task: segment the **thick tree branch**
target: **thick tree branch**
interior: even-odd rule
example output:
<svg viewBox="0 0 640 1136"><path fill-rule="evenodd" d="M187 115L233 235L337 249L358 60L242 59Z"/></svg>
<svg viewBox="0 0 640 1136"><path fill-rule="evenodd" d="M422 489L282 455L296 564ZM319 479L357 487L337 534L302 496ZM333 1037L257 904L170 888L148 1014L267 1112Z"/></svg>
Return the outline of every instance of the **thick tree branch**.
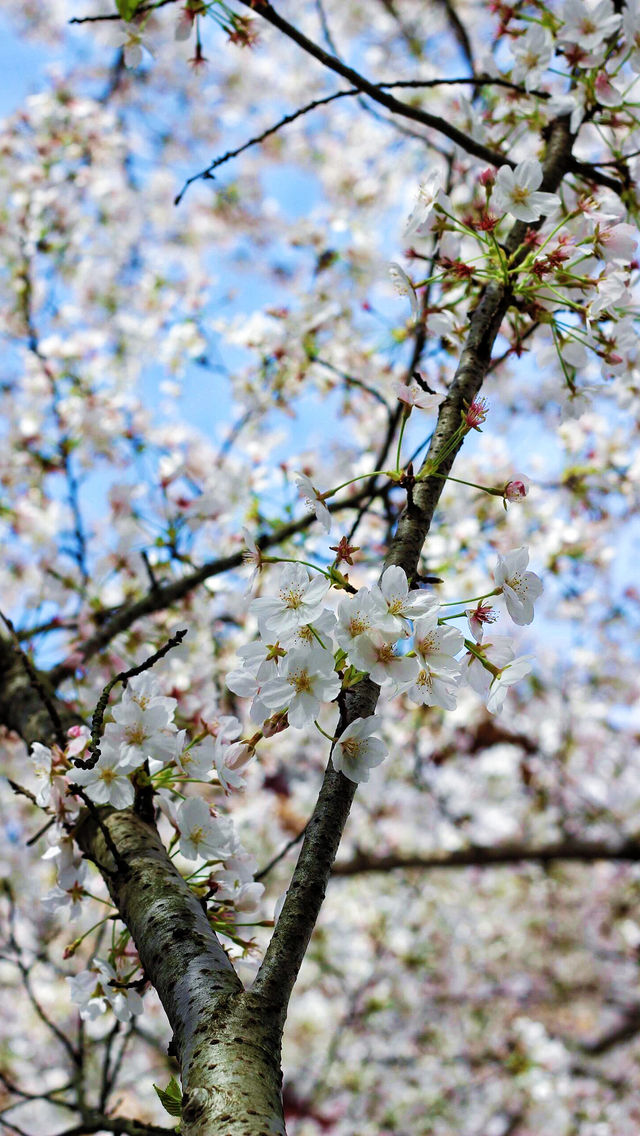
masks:
<svg viewBox="0 0 640 1136"><path fill-rule="evenodd" d="M285 1013L289 998L321 908L335 858L356 790L356 784L335 771L329 759L318 799L311 817L305 828L305 838L282 909L253 988L270 1002L274 1001ZM346 693L339 724L336 733L340 734L349 722L357 718L370 716L374 711L380 688L367 677Z"/></svg>
<svg viewBox="0 0 640 1136"><path fill-rule="evenodd" d="M632 1005L627 1010L620 1021L609 1030L594 1040L580 1043L579 1048L585 1053L592 1057L600 1056L612 1049L625 1043L635 1037L640 1031L640 1005Z"/></svg>

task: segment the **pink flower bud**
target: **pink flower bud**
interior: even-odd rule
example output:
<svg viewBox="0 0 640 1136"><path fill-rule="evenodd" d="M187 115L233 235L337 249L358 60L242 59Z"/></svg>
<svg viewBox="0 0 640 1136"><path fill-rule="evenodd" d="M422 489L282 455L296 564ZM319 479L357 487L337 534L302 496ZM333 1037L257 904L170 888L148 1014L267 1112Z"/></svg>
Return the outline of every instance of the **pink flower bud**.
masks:
<svg viewBox="0 0 640 1136"><path fill-rule="evenodd" d="M492 167L488 167L480 173L478 180L481 185L486 188L491 188L495 182L495 171Z"/></svg>
<svg viewBox="0 0 640 1136"><path fill-rule="evenodd" d="M503 494L505 500L515 502L522 500L528 493L529 485L527 480L523 478L508 481L504 487Z"/></svg>
<svg viewBox="0 0 640 1136"><path fill-rule="evenodd" d="M265 738L271 737L287 728L289 724L286 712L279 711L270 718L265 721L262 727L262 731Z"/></svg>

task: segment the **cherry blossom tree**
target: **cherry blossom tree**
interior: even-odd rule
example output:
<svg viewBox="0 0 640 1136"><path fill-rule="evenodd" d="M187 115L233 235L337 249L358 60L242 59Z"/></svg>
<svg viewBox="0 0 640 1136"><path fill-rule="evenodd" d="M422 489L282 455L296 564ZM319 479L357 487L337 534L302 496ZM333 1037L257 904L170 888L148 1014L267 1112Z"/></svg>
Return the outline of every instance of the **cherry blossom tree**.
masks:
<svg viewBox="0 0 640 1136"><path fill-rule="evenodd" d="M6 14L54 66L2 128L2 331L4 336L0 686L3 767L1 1119L8 1133L218 1136L415 1134L623 1136L637 1132L638 997L638 592L632 567L638 538L637 198L640 8L610 0L478 4L475 0L234 1L33 3Z"/></svg>

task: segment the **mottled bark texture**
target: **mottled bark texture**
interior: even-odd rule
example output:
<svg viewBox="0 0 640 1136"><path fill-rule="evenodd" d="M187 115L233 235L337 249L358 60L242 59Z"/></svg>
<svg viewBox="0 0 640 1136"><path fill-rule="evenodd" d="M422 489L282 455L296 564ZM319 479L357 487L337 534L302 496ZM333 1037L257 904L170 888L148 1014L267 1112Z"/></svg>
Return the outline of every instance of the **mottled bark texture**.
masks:
<svg viewBox="0 0 640 1136"><path fill-rule="evenodd" d="M210 926L202 907L169 859L156 830L129 810L115 812L101 809L104 824L129 870L118 871L110 854L103 831L94 818L86 815L75 835L80 848L100 863L111 895L138 948L141 963L159 994L173 1030L172 1050L180 1063L183 1091L183 1132L200 1136L247 1136L282 1131L280 1055L281 1017L244 990L226 954Z"/></svg>

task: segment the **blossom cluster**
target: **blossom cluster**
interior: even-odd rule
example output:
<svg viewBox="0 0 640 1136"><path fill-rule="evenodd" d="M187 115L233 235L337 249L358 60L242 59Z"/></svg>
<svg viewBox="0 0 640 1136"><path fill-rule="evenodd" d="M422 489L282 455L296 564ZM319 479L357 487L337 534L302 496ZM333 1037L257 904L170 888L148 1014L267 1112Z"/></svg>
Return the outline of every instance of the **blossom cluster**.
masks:
<svg viewBox="0 0 640 1136"><path fill-rule="evenodd" d="M230 817L213 809L202 797L186 795L186 786L193 782L213 785L227 793L244 787L242 771L253 755L253 745L240 740L241 724L230 715L206 723L206 733L190 742L174 721L177 700L162 694L157 681L148 671L129 679L121 702L114 707L104 729L97 762L83 766L74 763L89 756L90 731L84 726L71 727L67 746L49 748L35 742L30 755L39 784L35 802L55 816L56 825L49 835L51 843L43 858L56 864L57 883L43 898L43 908L52 913L64 910L74 919L81 913L83 900L92 893L86 889L87 861L80 857L68 832L79 812L82 797L92 804L124 809L134 804L136 778L144 777L154 790L157 804L174 831L172 842L185 860L197 863L189 875L197 887L204 879L217 908L228 914L255 912L264 891L263 885L254 881L255 859L245 851ZM80 1007L80 1015L91 1020L110 1007L123 1022L142 1009L140 994L130 984L122 983L113 967L127 964L134 974L139 964L127 954L128 936L121 951L112 951L109 961L95 959L89 968L70 980L72 1000ZM73 954L83 935L67 952Z"/></svg>
<svg viewBox="0 0 640 1136"><path fill-rule="evenodd" d="M405 695L417 705L455 709L457 688L462 678L486 698L490 712L502 708L508 688L531 670L528 657L517 658L509 640L501 636L484 643L484 626L495 617L489 605L480 605L467 613L473 641L465 641L463 633L447 622L458 615L445 616L437 599L429 592L409 588L408 576L400 566L388 566L378 583L341 598L335 611L327 605L330 584L323 573L313 577L301 563L287 563L282 568L277 595L256 597L250 607L257 618L260 638L238 650L244 666L227 674L227 687L241 697L251 698L250 718L267 736L287 725L302 729L316 720L323 704L335 701L341 690L368 675L390 695ZM527 626L534 619L533 601L542 593L542 583L534 573L527 570L528 550L521 548L498 558L493 595L502 594L514 623ZM372 735L379 722L375 717L354 722L335 742L333 764L354 781L367 781L370 768L385 757L383 744ZM467 642L467 654L459 658Z"/></svg>
<svg viewBox="0 0 640 1136"><path fill-rule="evenodd" d="M531 312L551 327L564 387L557 393L564 417L580 417L590 406L590 392L576 381L591 355L599 361L603 380L635 374L637 360L636 337L632 331L637 311L631 287L639 235L636 226L628 222L622 200L609 190L588 194L565 190L564 197L542 190L543 168L538 158L525 158L513 167L508 164L478 173L473 200L464 212L445 192L440 171L433 171L420 186L416 203L405 227L405 236L420 248L425 238L437 237L437 271L426 280L414 281L400 264L393 262L388 269L396 291L410 299L412 324L420 320L419 288L428 283L431 287L427 330L453 339L456 327L455 307L468 297L468 286L482 286L489 280L507 281ZM535 227L525 231L518 249L508 259L500 244L514 221ZM511 333L514 350L520 351L521 326L513 319ZM606 39L606 27L619 16L603 16L601 34ZM524 38L546 36L541 27L533 27ZM615 388L620 401L629 401L624 387ZM441 290L440 302L434 302L434 285ZM407 255L423 257L413 246ZM629 93L630 104L637 97Z"/></svg>

